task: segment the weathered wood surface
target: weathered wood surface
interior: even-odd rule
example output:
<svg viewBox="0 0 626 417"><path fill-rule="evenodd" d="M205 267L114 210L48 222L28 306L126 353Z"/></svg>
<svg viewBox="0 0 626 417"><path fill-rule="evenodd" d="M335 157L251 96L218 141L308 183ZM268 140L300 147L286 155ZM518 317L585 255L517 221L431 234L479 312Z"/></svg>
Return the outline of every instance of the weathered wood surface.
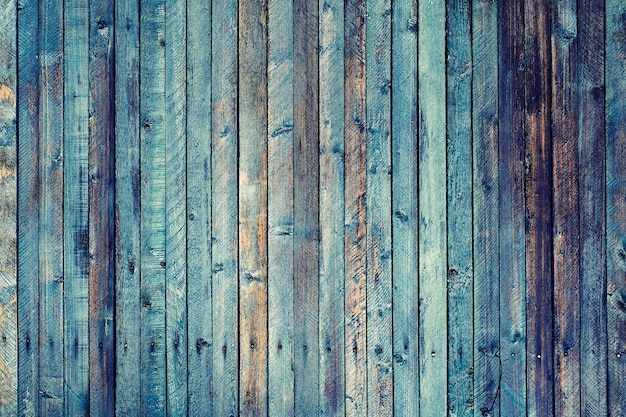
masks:
<svg viewBox="0 0 626 417"><path fill-rule="evenodd" d="M0 21L0 416L150 415L225 416L621 416L626 408L625 283L626 103L626 6L619 0L535 0L511 2L471 0L142 0L3 0Z"/></svg>

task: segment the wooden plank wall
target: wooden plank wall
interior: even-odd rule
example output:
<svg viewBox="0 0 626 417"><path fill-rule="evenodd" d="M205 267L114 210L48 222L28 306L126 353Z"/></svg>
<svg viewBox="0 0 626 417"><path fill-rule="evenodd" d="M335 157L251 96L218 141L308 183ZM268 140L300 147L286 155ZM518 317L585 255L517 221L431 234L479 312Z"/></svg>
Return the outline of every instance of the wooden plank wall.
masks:
<svg viewBox="0 0 626 417"><path fill-rule="evenodd" d="M2 0L0 15L0 416L472 416L626 416L626 4L621 0Z"/></svg>

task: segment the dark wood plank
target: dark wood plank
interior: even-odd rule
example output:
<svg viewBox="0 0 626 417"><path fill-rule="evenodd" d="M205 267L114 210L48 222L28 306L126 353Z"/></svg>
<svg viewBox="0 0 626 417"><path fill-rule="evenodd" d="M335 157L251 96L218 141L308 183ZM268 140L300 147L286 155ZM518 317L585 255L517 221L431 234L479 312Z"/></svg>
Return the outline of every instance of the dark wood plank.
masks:
<svg viewBox="0 0 626 417"><path fill-rule="evenodd" d="M238 35L239 57L239 218L239 331L241 343L240 348L239 415L263 417L267 415L267 266L267 60L266 48L267 34L267 0L262 0L254 2L240 1L238 13L239 29Z"/></svg>
<svg viewBox="0 0 626 417"><path fill-rule="evenodd" d="M63 152L65 157L64 170L64 295L65 302L64 339L65 382L64 403L66 415L80 415L88 412L89 390L89 270L90 257L89 252L89 197L88 193L89 181L89 75L88 71L89 55L89 4L87 0L66 1L64 39L64 139Z"/></svg>
<svg viewBox="0 0 626 417"><path fill-rule="evenodd" d="M186 72L187 68L186 51L186 19L187 13L186 0L167 0L166 4L165 17L165 98L166 102L165 123L165 149L166 163L165 186L165 212L166 312L166 335L165 340L167 400L167 415L187 415L187 388L187 247L186 222L187 215L186 196L187 192L186 171L186 139Z"/></svg>
<svg viewBox="0 0 626 417"><path fill-rule="evenodd" d="M500 277L500 349L502 372L500 384L500 416L526 416L526 302L525 295L526 285L525 262L524 150L524 68L523 64L524 44L523 32L524 18L524 8L522 2L505 2L498 9L498 21L503 23L498 25L499 58L498 71L498 112L499 126L498 130L499 152L499 249Z"/></svg>
<svg viewBox="0 0 626 417"><path fill-rule="evenodd" d="M366 40L366 67L367 125L366 144L367 178L366 222L367 268L367 364L368 414L374 416L393 416L393 404L392 327L388 324L392 321L391 194L391 101L390 97L391 69L391 2L386 0L367 1Z"/></svg>
<svg viewBox="0 0 626 417"><path fill-rule="evenodd" d="M165 108L165 1L142 1L140 5L140 104L141 131L140 135L141 189L141 335L141 408L144 413L157 416L166 413L165 310L166 261L165 244L166 203Z"/></svg>
<svg viewBox="0 0 626 417"><path fill-rule="evenodd" d="M7 0L2 2L0 14L0 25L3 29L0 34L0 60L3 64L0 70L0 229L2 233L0 237L0 370L0 417L16 416L18 411L17 398L18 353L17 346L17 285L16 276L17 258L16 243L17 203L16 174L17 176L16 131L16 34L17 27L16 2Z"/></svg>
<svg viewBox="0 0 626 417"><path fill-rule="evenodd" d="M554 395L555 399L554 410L555 415L562 416L580 415L580 317L579 313L580 299L579 253L578 166L578 110L577 89L570 87L576 85L577 69L577 38L576 1L568 0L560 0L553 3L551 17L552 98L552 121L551 128L553 148L552 157L553 192L554 292L554 368L555 372Z"/></svg>
<svg viewBox="0 0 626 417"><path fill-rule="evenodd" d="M366 5L364 0L346 0L344 12L344 91L345 183L344 209L345 227L344 266L345 276L345 396L347 417L367 415L366 313L366 148L366 114L365 33Z"/></svg>
<svg viewBox="0 0 626 417"><path fill-rule="evenodd" d="M142 343L140 336L140 313L141 241L140 237L141 223L140 121L139 60L139 3L134 0L117 0L115 8L116 20L115 44L116 56L115 65L115 215L116 226L115 231L116 316L115 410L118 415L137 415L141 413L140 388L140 352Z"/></svg>
<svg viewBox="0 0 626 417"><path fill-rule="evenodd" d="M344 416L345 412L345 370L343 346L344 342L344 174L344 68L343 64L344 48L344 5L342 0L320 0L319 5L319 142L319 231L320 235L319 250L319 353L320 357L319 378L320 414L331 416Z"/></svg>
<svg viewBox="0 0 626 417"><path fill-rule="evenodd" d="M417 74L417 0L409 2L400 2L392 5L392 78L391 82L392 168L393 296L393 366L394 416L416 416L419 412L418 310L418 282L417 278L418 262L416 254L418 249L418 163Z"/></svg>
<svg viewBox="0 0 626 417"><path fill-rule="evenodd" d="M290 2L268 0L268 65L267 69L268 97L268 297L268 324L269 328L268 367L268 393L269 415L294 415L294 345L294 155L294 4Z"/></svg>
<svg viewBox="0 0 626 417"><path fill-rule="evenodd" d="M40 317L39 392L39 414L49 416L62 416L64 411L63 400L64 371L63 348L63 251L63 103L63 2L59 0L44 0L39 3L40 22L38 54L40 58L39 119L39 169L40 185L39 206L40 210L39 227L39 309Z"/></svg>
<svg viewBox="0 0 626 417"><path fill-rule="evenodd" d="M213 406L213 415L238 416L239 398L239 381L238 284L239 263L238 252L238 151L237 53L238 49L237 26L237 0L222 0L213 2L212 19L212 54L213 58L211 87L212 115L212 195L211 200L212 232L211 236L212 268L213 273L212 284L213 299L221 302L215 302L212 310L213 322Z"/></svg>
<svg viewBox="0 0 626 417"><path fill-rule="evenodd" d="M529 414L540 416L552 416L554 411L553 320L553 263L552 234L553 230L552 207L552 144L550 129L550 3L545 0L533 0L525 3L525 120L526 166L525 189L527 226L526 234L527 312L527 385L528 389L527 404Z"/></svg>
<svg viewBox="0 0 626 417"><path fill-rule="evenodd" d="M607 402L607 365L606 246L605 232L606 228L605 137L605 96L604 92L605 74L604 1L594 0L578 1L578 45L577 49L578 67L577 71L578 107L579 210L580 228L580 356L581 416L608 415Z"/></svg>
<svg viewBox="0 0 626 417"><path fill-rule="evenodd" d="M212 120L212 80L211 76L213 55L209 52L213 41L211 20L212 6L210 0L187 0L187 41L186 46L187 58L186 127L187 141L186 145L187 211L186 229L187 237L187 252L186 256L187 268L187 362L182 364L188 371L188 416L200 416L211 413L213 408L213 399L211 387L213 352L220 350L214 348L212 322L212 263L211 244L212 198L211 194L212 146L211 124Z"/></svg>
<svg viewBox="0 0 626 417"><path fill-rule="evenodd" d="M295 0L293 5L294 73L294 123L294 182L293 186L294 212L294 304L297 308L297 312L294 316L294 388L295 416L317 416L319 412L319 346L318 342L319 292L319 225L318 221L319 213L319 156L318 43L318 1Z"/></svg>
<svg viewBox="0 0 626 417"><path fill-rule="evenodd" d="M447 287L448 301L447 311L448 317L448 414L452 416L473 416L474 380L472 371L474 365L473 330L473 263L472 184L472 154L472 12L471 3L466 0L452 0L447 2L447 142L448 146L447 157L447 222L448 283Z"/></svg>
<svg viewBox="0 0 626 417"><path fill-rule="evenodd" d="M18 388L17 396L19 416L32 416L39 412L39 368L38 364L39 348L39 311L38 307L39 247L39 201L40 197L39 182L39 60L31 58L37 55L38 47L39 13L37 0L21 2L21 9L18 13L17 35L17 109L19 142L17 172L18 201L17 220L17 232L20 237L18 241L17 278L20 283L18 290Z"/></svg>
<svg viewBox="0 0 626 417"><path fill-rule="evenodd" d="M608 415L612 417L622 415L626 407L626 342L624 336L626 332L626 162L626 112L624 97L626 93L626 81L623 76L626 68L626 3L619 1L610 0L605 3L606 11L605 15L606 29L605 37L606 85L605 115L606 119L606 232L608 259L607 266L607 327L608 349Z"/></svg>
<svg viewBox="0 0 626 417"><path fill-rule="evenodd" d="M447 258L446 183L445 166L447 145L445 119L446 103L445 60L445 39L446 13L444 0L418 0L418 100L419 122L419 227L418 235L419 295L420 410L423 415L445 415L447 411L447 394L445 389L447 382Z"/></svg>

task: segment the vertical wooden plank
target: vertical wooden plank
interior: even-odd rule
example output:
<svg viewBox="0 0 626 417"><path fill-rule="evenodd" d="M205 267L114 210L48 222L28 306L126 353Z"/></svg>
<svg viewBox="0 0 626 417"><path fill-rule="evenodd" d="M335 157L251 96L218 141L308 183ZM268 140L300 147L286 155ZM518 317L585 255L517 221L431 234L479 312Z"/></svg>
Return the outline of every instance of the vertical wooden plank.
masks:
<svg viewBox="0 0 626 417"><path fill-rule="evenodd" d="M605 88L604 22L605 2L600 0L583 0L578 2L578 67L577 72L578 106L579 209L580 245L580 354L581 416L608 415L607 402L607 359L606 248L605 229L606 225L605 154Z"/></svg>
<svg viewBox="0 0 626 417"><path fill-rule="evenodd" d="M39 115L40 120L39 171L41 192L39 198L40 215L39 230L39 306L40 320L39 391L40 401L39 414L50 416L62 416L64 411L63 402L64 351L63 346L63 313L64 309L63 296L63 158L63 2L58 0L43 0L39 2L40 12L39 49L40 64Z"/></svg>
<svg viewBox="0 0 626 417"><path fill-rule="evenodd" d="M294 388L295 416L317 416L319 412L319 346L318 342L319 290L319 159L318 40L318 1L295 0L293 28L294 52L294 109L294 290L294 302L297 309L294 318Z"/></svg>
<svg viewBox="0 0 626 417"><path fill-rule="evenodd" d="M391 198L391 161L390 122L391 102L390 98L391 74L391 2L387 0L367 1L366 40L366 89L367 125L366 148L367 172L366 241L367 249L367 345L368 415L377 416L393 416L392 328L390 325L392 314Z"/></svg>
<svg viewBox="0 0 626 417"><path fill-rule="evenodd" d="M238 10L239 26L238 41L239 51L239 257L239 331L241 343L239 352L240 360L239 403L241 416L267 416L267 225L267 56L266 51L267 29L267 0L254 1L240 1Z"/></svg>
<svg viewBox="0 0 626 417"><path fill-rule="evenodd" d="M186 220L187 215L186 198L187 191L186 176L186 13L186 0L167 0L166 4L165 41L165 98L166 102L165 125L166 187L165 202L166 290L166 328L165 349L166 355L167 415L187 415L187 409L187 267L186 257L187 251Z"/></svg>
<svg viewBox="0 0 626 417"><path fill-rule="evenodd" d="M366 116L365 31L366 7L365 0L346 0L344 12L344 69L345 73L344 86L345 101L344 106L345 166L345 198L344 202L345 240L344 252L345 266L345 383L346 417L367 416L366 312L366 148Z"/></svg>
<svg viewBox="0 0 626 417"><path fill-rule="evenodd" d="M90 390L90 416L114 416L115 374L115 345L114 316L115 284L114 251L115 244L114 227L114 190L111 186L114 179L114 146L113 115L114 61L113 51L114 37L114 0L108 0L90 3L89 66L89 229L89 252L91 256L89 295L89 350L90 366L89 370Z"/></svg>
<svg viewBox="0 0 626 417"><path fill-rule="evenodd" d="M18 388L17 392L18 416L34 417L39 411L39 368L38 364L39 348L38 280L39 274L39 202L40 196L39 183L39 67L38 44L39 17L38 2L33 0L24 0L19 3L17 26L17 78L18 156L17 187L18 191L17 212L17 231L19 238L17 252L17 278L20 283L18 287Z"/></svg>
<svg viewBox="0 0 626 417"><path fill-rule="evenodd" d="M268 298L269 349L268 354L268 393L269 415L294 415L294 365L293 361L294 315L294 157L294 12L292 2L268 0L268 66L267 70L268 96Z"/></svg>
<svg viewBox="0 0 626 417"><path fill-rule="evenodd" d="M0 61L4 63L0 71L0 133L0 223L1 236L0 241L0 362L2 369L0 376L0 417L17 415L17 338L17 293L16 270L17 263L16 240L17 210L16 181L17 158L16 151L16 32L17 28L16 1L8 0L3 2L0 14L0 27L4 28L0 36Z"/></svg>
<svg viewBox="0 0 626 417"><path fill-rule="evenodd" d="M319 269L319 351L320 357L319 380L320 414L330 416L345 416L345 367L343 347L344 343L344 179L345 172L344 161L344 8L344 3L340 0L321 0L318 6L319 16L319 160Z"/></svg>
<svg viewBox="0 0 626 417"><path fill-rule="evenodd" d="M165 0L161 1L142 1L140 8L140 43L141 128L140 155L141 165L141 331L141 408L144 413L151 415L165 415L166 410L165 333L165 286L166 282L165 225L166 220L165 205L166 194L165 113Z"/></svg>
<svg viewBox="0 0 626 417"><path fill-rule="evenodd" d="M626 329L626 166L624 162L626 155L626 114L624 104L624 96L626 92L626 81L623 76L626 66L626 4L620 1L608 0L606 4L606 47L605 51L606 69L606 177L607 253L607 325L608 347L608 416L620 416L626 408L626 340L624 336Z"/></svg>
<svg viewBox="0 0 626 417"><path fill-rule="evenodd" d="M117 415L137 415L141 413L140 388L140 351L142 343L140 336L140 317L141 235L141 199L140 144L139 38L139 0L118 0L115 4L116 21L115 44L116 57L115 98L115 234L116 312L116 361L115 384L115 407Z"/></svg>
<svg viewBox="0 0 626 417"><path fill-rule="evenodd" d="M420 316L419 321L420 389L420 410L425 415L445 415L447 408L446 384L447 380L447 341L446 296L447 292L446 177L444 170L446 166L446 123L445 119L446 101L445 60L445 0L418 0L418 84L419 138L419 239L418 247Z"/></svg>
<svg viewBox="0 0 626 417"><path fill-rule="evenodd" d="M474 363L473 338L473 282L472 167L472 12L471 3L466 0L449 0L447 4L448 19L447 24L447 194L448 213L447 233L448 279L447 287L448 301L448 385L448 416L473 416L474 395L473 370ZM483 68L478 64L478 70Z"/></svg>
<svg viewBox="0 0 626 417"><path fill-rule="evenodd" d="M212 308L213 326L213 411L214 415L237 416L239 404L239 381L238 284L239 261L238 254L238 118L237 86L238 74L237 70L238 56L238 9L236 0L213 1L212 20L213 35L212 50L213 61L212 66L212 205L212 291L214 303Z"/></svg>
<svg viewBox="0 0 626 417"><path fill-rule="evenodd" d="M89 197L88 193L89 109L89 76L88 72L89 34L89 4L87 0L69 0L65 3L64 58L64 153L65 157L64 168L64 255L65 315L64 326L65 372L64 403L66 415L79 415L87 412L89 396L89 267L90 260L89 249Z"/></svg>
<svg viewBox="0 0 626 417"><path fill-rule="evenodd" d="M560 0L552 4L551 24L552 92L552 118L551 131L553 144L552 159L553 190L554 292L554 365L555 374L554 393L555 400L554 411L556 416L569 416L580 415L580 309L579 244L578 176L578 109L576 84L577 70L577 39L576 1Z"/></svg>
<svg viewBox="0 0 626 417"><path fill-rule="evenodd" d="M392 110L391 114L392 132L392 175L393 289L393 344L394 416L419 416L418 307L418 260L416 254L418 250L418 170L417 53L417 0L392 4L392 75L391 88Z"/></svg>
<svg viewBox="0 0 626 417"><path fill-rule="evenodd" d="M213 405L211 385L213 352L212 306L211 237L212 204L211 195L211 171L212 167L211 132L212 111L211 106L212 71L210 47L213 41L212 34L211 19L212 8L210 0L187 0L187 66L186 125L187 141L186 145L187 207L186 231L187 235L187 341L188 403L188 416L199 416L211 414Z"/></svg>
<svg viewBox="0 0 626 417"><path fill-rule="evenodd" d="M472 3L472 29L473 89L472 110L473 152L474 275L474 381L474 415L481 416L497 413L500 407L500 384L501 366L499 324L499 228L498 220L499 216L498 135L498 84L497 3L480 1Z"/></svg>
<svg viewBox="0 0 626 417"><path fill-rule="evenodd" d="M525 189L527 226L526 233L527 313L527 358L528 414L540 416L552 416L554 411L553 360L553 304L552 191L552 144L550 128L550 76L551 72L550 57L550 5L548 0L533 0L525 3L525 116L526 168Z"/></svg>
<svg viewBox="0 0 626 417"><path fill-rule="evenodd" d="M499 127L498 131L499 151L499 233L500 307L500 349L502 372L500 384L500 415L521 417L526 416L526 344L525 225L524 186L524 69L523 65L524 41L523 35L524 9L522 2L502 2L498 8L498 45L499 53L498 76L498 111Z"/></svg>

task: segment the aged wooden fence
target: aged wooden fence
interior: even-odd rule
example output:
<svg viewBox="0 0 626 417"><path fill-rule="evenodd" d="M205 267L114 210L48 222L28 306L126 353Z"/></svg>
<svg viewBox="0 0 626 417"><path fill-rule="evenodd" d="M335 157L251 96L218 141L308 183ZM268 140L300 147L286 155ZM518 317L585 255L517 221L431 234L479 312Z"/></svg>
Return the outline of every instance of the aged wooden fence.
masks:
<svg viewBox="0 0 626 417"><path fill-rule="evenodd" d="M563 417L626 416L626 1L615 0L0 0L0 416L423 416L556 416Z"/></svg>

